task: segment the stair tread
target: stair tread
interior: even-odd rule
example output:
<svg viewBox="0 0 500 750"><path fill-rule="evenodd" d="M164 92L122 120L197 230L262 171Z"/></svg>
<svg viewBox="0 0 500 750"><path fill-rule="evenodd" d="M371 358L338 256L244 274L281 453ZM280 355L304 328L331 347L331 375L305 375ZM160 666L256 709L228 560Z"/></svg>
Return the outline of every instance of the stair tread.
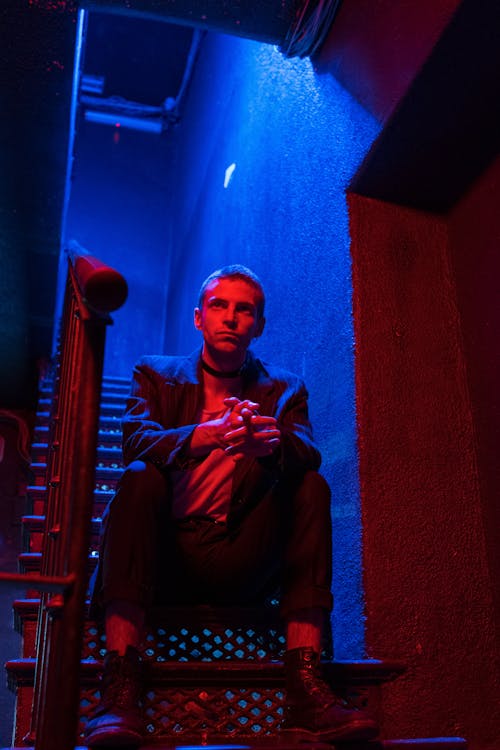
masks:
<svg viewBox="0 0 500 750"><path fill-rule="evenodd" d="M228 685L249 686L264 682L268 684L282 685L284 680L284 668L282 660L262 660L249 661L224 660L202 661L175 661L149 662L148 674L152 685L176 685L193 686L200 685L208 687L223 683ZM353 684L366 686L379 684L396 679L405 669L400 663L374 659L365 660L344 661L340 660L323 662L323 669L327 677L336 685ZM21 658L8 661L5 666L10 678L15 680L18 685L31 685L34 678L36 663L36 658ZM92 659L82 659L81 664L82 684L96 684L102 668L102 662Z"/></svg>
<svg viewBox="0 0 500 750"><path fill-rule="evenodd" d="M124 376L120 376L113 374L105 373L102 378L103 384L107 383L130 384L130 377ZM41 381L41 388L51 388L53 385L54 377L53 373L49 372Z"/></svg>
<svg viewBox="0 0 500 750"><path fill-rule="evenodd" d="M118 425L112 429L114 430L100 428L98 432L98 444L102 443L106 444L112 442L116 442L116 444L121 444L121 429L117 429ZM49 428L47 424L37 424L34 430L34 434L37 440L41 440L43 438L47 439L49 432Z"/></svg>
<svg viewBox="0 0 500 750"><path fill-rule="evenodd" d="M35 497L38 496L44 498L47 493L47 489L46 485L29 485L27 488L27 493ZM96 489L94 492L94 500L99 502L105 502L112 497L114 493L112 490L108 490Z"/></svg>
<svg viewBox="0 0 500 750"><path fill-rule="evenodd" d="M98 446L97 452L98 456L106 454L115 455L121 455L121 446L109 446ZM48 451L48 446L47 442L33 442L31 448L32 452Z"/></svg>
<svg viewBox="0 0 500 750"><path fill-rule="evenodd" d="M124 391L123 393L106 391L101 393L101 398L100 405L120 403L124 405L128 394ZM41 394L41 396L38 401L39 411L41 406L46 407L50 407L52 400L52 395L47 392ZM45 411L44 407L43 411Z"/></svg>
<svg viewBox="0 0 500 750"><path fill-rule="evenodd" d="M46 516L42 514L30 514L22 516L21 523L25 530L31 533L42 533L45 528L45 524ZM102 526L102 518L99 516L93 516L91 519L91 530L94 535L99 534Z"/></svg>
<svg viewBox="0 0 500 750"><path fill-rule="evenodd" d="M97 465L95 469L97 479L98 478L119 478L122 473L122 467L117 467L101 466ZM31 471L36 476L43 476L47 470L47 462L33 462L31 465Z"/></svg>
<svg viewBox="0 0 500 750"><path fill-rule="evenodd" d="M101 415L99 420L100 426L110 424L119 426L121 423L121 416ZM46 420L50 419L50 412L45 410L43 411L37 411L36 416L37 420Z"/></svg>

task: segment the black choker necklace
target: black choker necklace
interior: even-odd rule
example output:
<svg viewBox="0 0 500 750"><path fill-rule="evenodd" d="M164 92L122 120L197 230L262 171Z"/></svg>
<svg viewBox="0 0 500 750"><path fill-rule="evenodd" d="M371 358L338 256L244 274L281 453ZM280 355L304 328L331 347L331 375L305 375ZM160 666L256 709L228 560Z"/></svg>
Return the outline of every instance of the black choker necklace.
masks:
<svg viewBox="0 0 500 750"><path fill-rule="evenodd" d="M234 378L239 377L244 367L245 362L241 367L236 370L229 371L225 372L217 370L213 368L209 365L201 358L201 368L216 378Z"/></svg>

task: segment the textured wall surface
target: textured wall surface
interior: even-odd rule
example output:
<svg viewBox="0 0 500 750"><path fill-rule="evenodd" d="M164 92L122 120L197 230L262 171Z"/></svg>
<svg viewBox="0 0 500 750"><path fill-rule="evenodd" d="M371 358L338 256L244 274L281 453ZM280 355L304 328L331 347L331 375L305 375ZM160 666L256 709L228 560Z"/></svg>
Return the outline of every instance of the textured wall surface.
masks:
<svg viewBox="0 0 500 750"><path fill-rule="evenodd" d="M178 133L176 149L176 199L171 295L167 318L167 351L185 352L200 344L192 325L192 310L201 280L217 266L229 262L246 262L261 276L268 291L267 329L255 348L260 356L302 374L310 390L311 417L324 458L323 472L332 485L335 547L336 595L335 625L337 657L363 654L363 605L360 581L358 492L353 370L353 337L351 313L351 277L347 212L344 189L378 130L373 120L329 75L317 76L309 61L286 61L274 47L214 35L205 39L185 116ZM228 187L223 187L227 167L236 164Z"/></svg>
<svg viewBox="0 0 500 750"><path fill-rule="evenodd" d="M466 372L460 313L450 255L448 224L443 219L357 196L351 196L357 358L356 363L368 648L378 654L403 660L409 668L405 676L384 690L384 731L387 736L465 735L473 749L497 748L499 682L493 592L499 574L490 567L483 517L477 464L478 450ZM474 256L474 247L463 242L457 252ZM469 228L475 225L473 214L468 213Z"/></svg>
<svg viewBox="0 0 500 750"><path fill-rule="evenodd" d="M500 357L498 349L498 333L500 329L500 259L498 251L500 244L500 218L498 212L498 204L500 193L500 159L496 159L474 187L455 208L450 217L451 261L457 284L457 296L461 316L464 347L467 363L467 375L474 419L474 426L478 447L478 467L481 492L481 505L495 605L498 643L500 644L500 505L498 501L500 494L500 467L498 445L500 430L500 400L498 394L500 379ZM498 693L500 700L500 683Z"/></svg>

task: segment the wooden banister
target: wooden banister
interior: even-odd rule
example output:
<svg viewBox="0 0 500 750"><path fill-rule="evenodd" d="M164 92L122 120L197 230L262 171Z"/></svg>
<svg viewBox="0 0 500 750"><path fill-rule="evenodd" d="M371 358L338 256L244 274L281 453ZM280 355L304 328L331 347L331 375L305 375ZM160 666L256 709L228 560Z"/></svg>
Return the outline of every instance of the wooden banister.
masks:
<svg viewBox="0 0 500 750"><path fill-rule="evenodd" d="M87 585L87 562L92 512L101 388L106 325L112 321L108 314L122 305L127 295L127 283L119 273L87 253L75 243L68 249L68 272L61 325L61 334L54 388L47 458L47 500L42 552L42 565L38 583L41 592L37 631L37 657L31 731L25 739L38 750L70 750L75 747L78 717L80 664ZM48 593L58 588L55 584L69 583L59 587L59 593Z"/></svg>

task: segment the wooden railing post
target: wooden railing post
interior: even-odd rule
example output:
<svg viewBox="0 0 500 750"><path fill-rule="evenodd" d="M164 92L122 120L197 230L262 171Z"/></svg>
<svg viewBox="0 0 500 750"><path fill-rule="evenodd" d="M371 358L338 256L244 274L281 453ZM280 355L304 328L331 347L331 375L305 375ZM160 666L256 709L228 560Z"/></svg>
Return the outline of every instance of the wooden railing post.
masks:
<svg viewBox="0 0 500 750"><path fill-rule="evenodd" d="M46 523L42 551L42 578L69 576L72 582L62 593L41 594L37 635L37 659L31 731L26 741L34 742L36 750L70 750L75 747L78 717L80 665L83 631L85 602L88 580L88 555L93 498L101 387L106 325L111 322L109 312L118 308L126 300L127 284L121 275L76 247L69 254L68 278L62 320L60 348L48 450Z"/></svg>

